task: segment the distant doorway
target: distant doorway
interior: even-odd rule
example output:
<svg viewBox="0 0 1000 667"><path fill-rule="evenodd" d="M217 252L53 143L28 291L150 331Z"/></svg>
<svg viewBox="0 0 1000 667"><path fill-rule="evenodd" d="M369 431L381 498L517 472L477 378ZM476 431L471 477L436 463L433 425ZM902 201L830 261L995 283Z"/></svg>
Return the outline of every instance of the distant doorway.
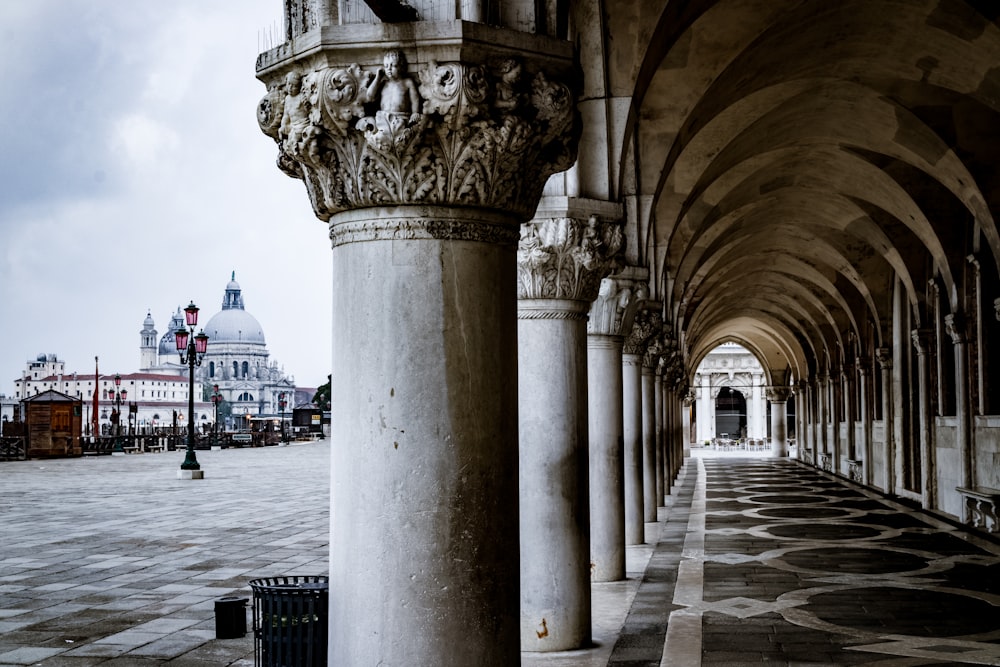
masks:
<svg viewBox="0 0 1000 667"><path fill-rule="evenodd" d="M715 432L719 437L726 437L734 439L746 436L747 419L746 400L742 393L729 387L722 387L716 399L715 404L716 427Z"/></svg>

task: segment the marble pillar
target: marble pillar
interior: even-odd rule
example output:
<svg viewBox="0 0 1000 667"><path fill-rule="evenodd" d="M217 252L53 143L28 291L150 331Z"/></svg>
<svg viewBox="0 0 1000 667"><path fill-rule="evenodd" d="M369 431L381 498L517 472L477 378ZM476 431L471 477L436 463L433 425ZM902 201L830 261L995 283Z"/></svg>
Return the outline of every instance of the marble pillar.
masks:
<svg viewBox="0 0 1000 667"><path fill-rule="evenodd" d="M934 471L934 456L932 434L933 417L931 411L929 378L930 370L929 349L932 333L931 329L915 329L910 333L917 355L917 373L918 387L917 407L919 414L917 420L918 436L921 461L921 504L924 509L934 509L936 500L936 481Z"/></svg>
<svg viewBox="0 0 1000 667"><path fill-rule="evenodd" d="M618 336L587 335L587 347L589 436L591 580L597 582L617 581L625 578L624 447L622 389L622 338Z"/></svg>
<svg viewBox="0 0 1000 667"><path fill-rule="evenodd" d="M623 377L623 348L625 335L632 327L637 306L647 296L646 273L626 267L621 271L601 281L597 297L591 306L587 324L588 395L591 540L591 577L594 582L618 581L625 578L626 512Z"/></svg>
<svg viewBox="0 0 1000 667"><path fill-rule="evenodd" d="M767 391L767 397L770 403L771 413L771 448L772 456L782 458L787 456L787 401L790 395L790 387L769 387Z"/></svg>
<svg viewBox="0 0 1000 667"><path fill-rule="evenodd" d="M863 481L866 486L872 486L872 471L873 465L872 451L873 447L872 438L872 428L873 414L871 404L871 387L870 364L869 360L864 358L858 358L856 365L858 376L857 386L859 391L861 434L862 439L861 446L864 464L863 473Z"/></svg>
<svg viewBox="0 0 1000 667"><path fill-rule="evenodd" d="M664 397L662 376L658 372L654 377L654 410L655 420L654 459L654 481L657 507L665 507L664 462Z"/></svg>
<svg viewBox="0 0 1000 667"><path fill-rule="evenodd" d="M625 545L644 544L643 483L642 417L642 357L638 353L622 354L623 406L624 486L625 525Z"/></svg>
<svg viewBox="0 0 1000 667"><path fill-rule="evenodd" d="M970 445L971 436L970 427L972 410L969 386L967 355L967 335L965 329L965 319L959 314L952 313L944 317L946 331L953 345L954 364L955 399L956 447L958 451L960 466L958 478L958 486L965 488L974 486L974 453ZM941 382L949 381L942 377Z"/></svg>
<svg viewBox="0 0 1000 667"><path fill-rule="evenodd" d="M256 74L269 90L256 109L261 130L277 143L279 169L303 182L316 216L329 224L334 285L333 316L330 554L329 663L335 665L513 666L520 662L517 452L516 250L521 223L532 216L548 176L573 164L576 144L572 45L482 25L475 49L460 48L467 35L461 23L322 26L322 38L293 40L259 55ZM502 61L517 69L513 84L495 66ZM538 138L517 146L504 138L513 134ZM396 77L376 76L391 61Z"/></svg>
<svg viewBox="0 0 1000 667"><path fill-rule="evenodd" d="M622 243L620 225L591 216L587 218L565 216L538 218L522 225L517 257L518 362L521 617L520 632L522 650L544 652L577 649L589 644L591 637L590 581L591 567L590 540L589 437L587 370L587 313ZM614 363L602 360L601 372L620 373L619 341L614 343ZM621 401L620 378L615 401ZM624 550L624 534L618 538ZM620 433L620 423L612 427Z"/></svg>
<svg viewBox="0 0 1000 667"><path fill-rule="evenodd" d="M656 432L657 424L656 401L655 397L657 381L655 370L659 356L659 342L654 338L647 343L644 354L641 374L642 384L643 454L643 495L644 517L646 522L657 522L656 468L657 458L656 453L657 439Z"/></svg>
<svg viewBox="0 0 1000 667"><path fill-rule="evenodd" d="M881 401L882 411L883 435L883 460L884 472L882 482L884 492L892 494L895 488L895 462L894 425L892 393L892 349L885 347L876 349L876 357L881 375L881 394L877 399Z"/></svg>
<svg viewBox="0 0 1000 667"><path fill-rule="evenodd" d="M643 544L645 540L644 483L644 472L645 458L643 448L643 357L648 339L655 333L648 309L637 307L632 326L623 344L623 399L624 419L623 424L625 484L625 539L627 545Z"/></svg>

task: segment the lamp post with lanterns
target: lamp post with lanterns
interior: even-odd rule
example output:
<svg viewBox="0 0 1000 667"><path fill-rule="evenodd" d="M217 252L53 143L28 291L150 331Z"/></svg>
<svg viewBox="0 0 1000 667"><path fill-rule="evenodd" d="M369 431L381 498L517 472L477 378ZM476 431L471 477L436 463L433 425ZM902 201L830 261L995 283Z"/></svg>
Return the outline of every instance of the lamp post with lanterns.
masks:
<svg viewBox="0 0 1000 667"><path fill-rule="evenodd" d="M114 425L114 431L115 441L113 451L118 452L123 452L123 450L120 438L121 432L120 420L121 406L126 399L127 395L127 390L120 388L121 382L121 375L116 373L114 377L114 383L115 387L111 392L111 396L114 401L114 410L112 414Z"/></svg>
<svg viewBox="0 0 1000 667"><path fill-rule="evenodd" d="M281 418L280 426L281 430L280 437L281 444L287 444L285 429L284 415L287 404L286 396L286 392L279 392L278 402Z"/></svg>
<svg viewBox="0 0 1000 667"><path fill-rule="evenodd" d="M194 328L197 324L199 310L192 301L184 310L187 328L178 329L175 333L175 340L181 363L189 366L188 435L187 448L185 460L180 466L179 477L195 479L203 478L203 473L197 460L195 452L195 425L196 419L194 409L194 381L195 367L200 365L207 350L209 336L202 331L194 335Z"/></svg>
<svg viewBox="0 0 1000 667"><path fill-rule="evenodd" d="M217 444L217 436L218 410L219 404L223 399L223 397L219 390L219 384L213 384L213 392L210 398L213 404L214 408L213 437L213 445Z"/></svg>

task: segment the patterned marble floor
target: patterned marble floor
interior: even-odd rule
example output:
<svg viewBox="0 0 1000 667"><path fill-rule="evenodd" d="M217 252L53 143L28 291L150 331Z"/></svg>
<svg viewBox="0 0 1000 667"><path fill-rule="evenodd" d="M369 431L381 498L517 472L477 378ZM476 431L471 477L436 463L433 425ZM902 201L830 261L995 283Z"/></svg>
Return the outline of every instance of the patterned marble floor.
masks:
<svg viewBox="0 0 1000 667"><path fill-rule="evenodd" d="M767 664L788 665L875 665L886 667L961 665L1000 665L1000 545L790 461L770 459L696 458L689 461L681 487L691 490L691 503L672 601L661 666L685 667Z"/></svg>

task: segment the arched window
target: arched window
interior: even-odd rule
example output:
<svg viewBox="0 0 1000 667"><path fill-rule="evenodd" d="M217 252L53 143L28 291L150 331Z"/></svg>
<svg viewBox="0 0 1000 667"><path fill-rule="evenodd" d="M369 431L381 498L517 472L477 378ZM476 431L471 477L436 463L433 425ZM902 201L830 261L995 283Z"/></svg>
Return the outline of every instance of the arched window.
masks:
<svg viewBox="0 0 1000 667"><path fill-rule="evenodd" d="M244 392L239 395L237 400L240 402L252 402L254 399L252 395L248 392Z"/></svg>
<svg viewBox="0 0 1000 667"><path fill-rule="evenodd" d="M233 361L233 377L235 378L239 377L239 366L237 361Z"/></svg>
<svg viewBox="0 0 1000 667"><path fill-rule="evenodd" d="M215 362L213 361L209 363L209 377L215 378Z"/></svg>
<svg viewBox="0 0 1000 667"><path fill-rule="evenodd" d="M248 362L244 361L242 365L242 377L245 378L248 376L249 372L249 366Z"/></svg>

